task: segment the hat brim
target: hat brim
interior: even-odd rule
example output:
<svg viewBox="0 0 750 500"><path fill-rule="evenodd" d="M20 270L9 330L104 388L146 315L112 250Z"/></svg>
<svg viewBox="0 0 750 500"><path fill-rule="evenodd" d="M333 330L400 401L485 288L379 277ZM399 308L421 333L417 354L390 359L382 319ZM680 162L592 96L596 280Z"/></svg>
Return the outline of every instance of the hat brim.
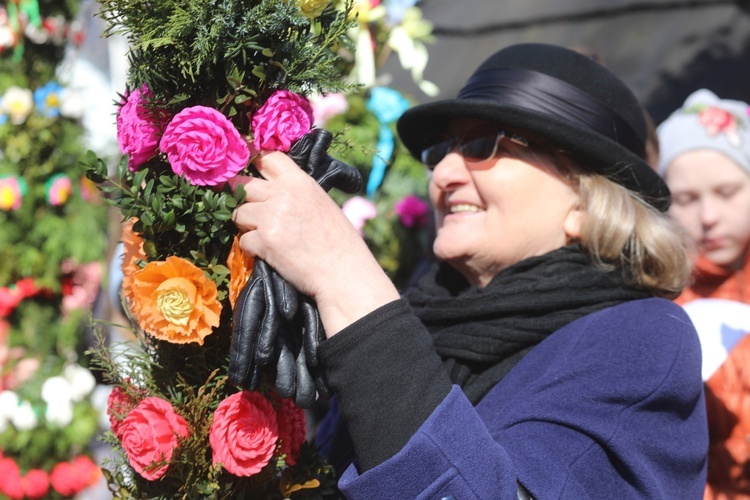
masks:
<svg viewBox="0 0 750 500"><path fill-rule="evenodd" d="M463 118L487 120L520 135L526 132L531 140L535 137L543 138L545 143L559 148L564 151L585 171L602 175L637 193L647 202L661 211L666 211L670 203L670 193L666 184L656 171L641 158L618 143L594 131L559 118L517 106L485 100L467 99L450 99L419 105L408 110L398 120L397 127L400 138L413 156L419 160L426 138L433 134L443 132L456 119Z"/></svg>

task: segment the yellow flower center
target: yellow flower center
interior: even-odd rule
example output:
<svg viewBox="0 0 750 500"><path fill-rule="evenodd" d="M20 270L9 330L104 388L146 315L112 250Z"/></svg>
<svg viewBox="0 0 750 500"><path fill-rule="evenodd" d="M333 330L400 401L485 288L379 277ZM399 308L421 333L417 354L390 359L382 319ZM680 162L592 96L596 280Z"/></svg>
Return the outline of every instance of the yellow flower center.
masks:
<svg viewBox="0 0 750 500"><path fill-rule="evenodd" d="M60 104L59 97L56 93L51 93L46 96L45 102L47 106L51 108L55 108L59 107Z"/></svg>
<svg viewBox="0 0 750 500"><path fill-rule="evenodd" d="M0 187L0 209L5 210L9 210L13 205L16 199L15 191L9 187Z"/></svg>
<svg viewBox="0 0 750 500"><path fill-rule="evenodd" d="M194 285L188 279L178 277L168 279L159 285L156 290L157 295L156 304L158 309L166 320L171 323L182 326L186 326L192 312L195 308L195 302L197 291Z"/></svg>

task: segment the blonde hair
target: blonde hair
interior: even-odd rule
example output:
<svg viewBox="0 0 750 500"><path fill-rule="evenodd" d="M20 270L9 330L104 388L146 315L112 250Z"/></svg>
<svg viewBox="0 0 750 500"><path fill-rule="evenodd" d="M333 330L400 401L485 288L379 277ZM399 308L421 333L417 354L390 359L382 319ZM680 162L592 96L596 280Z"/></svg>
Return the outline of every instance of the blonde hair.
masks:
<svg viewBox="0 0 750 500"><path fill-rule="evenodd" d="M676 297L687 284L690 274L690 266L686 244L681 232L672 220L644 201L639 195L600 175L590 174L576 174L579 193L585 212L580 243L589 253L597 264L606 268L619 267L627 273L626 278L632 285L651 291L656 295L671 298Z"/></svg>

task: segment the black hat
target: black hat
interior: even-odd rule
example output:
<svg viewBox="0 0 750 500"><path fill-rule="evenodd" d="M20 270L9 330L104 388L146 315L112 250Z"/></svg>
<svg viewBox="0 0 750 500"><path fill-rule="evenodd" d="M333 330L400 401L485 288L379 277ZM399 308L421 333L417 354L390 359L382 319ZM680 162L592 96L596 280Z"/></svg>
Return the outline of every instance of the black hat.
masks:
<svg viewBox="0 0 750 500"><path fill-rule="evenodd" d="M606 177L641 195L646 201L661 211L667 211L671 200L669 189L652 167L644 160L647 128L643 109L628 87L601 64L573 50L547 44L518 44L498 51L481 65L463 87L456 98L419 105L405 112L397 123L399 135L412 154L419 159L426 137L445 130L453 119L476 118L493 122L532 141L536 138L567 152L583 169Z"/></svg>

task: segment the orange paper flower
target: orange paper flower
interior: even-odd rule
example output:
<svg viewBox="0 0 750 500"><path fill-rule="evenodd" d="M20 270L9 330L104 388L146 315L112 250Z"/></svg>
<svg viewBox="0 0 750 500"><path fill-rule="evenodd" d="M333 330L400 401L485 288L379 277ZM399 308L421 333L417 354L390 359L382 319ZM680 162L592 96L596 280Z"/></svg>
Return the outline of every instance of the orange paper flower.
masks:
<svg viewBox="0 0 750 500"><path fill-rule="evenodd" d="M212 333L212 328L219 325L221 305L217 298L217 288L214 282L207 278L201 269L184 259L170 255L166 261L154 261L149 263L142 269L134 273L129 283L123 285L126 295L131 301L132 311L140 326L148 333L158 339L178 344L196 342L202 345L205 337Z"/></svg>
<svg viewBox="0 0 750 500"><path fill-rule="evenodd" d="M142 237L133 231L133 225L138 219L136 217L129 219L122 231L122 241L124 249L122 265L123 281L123 288L128 283L132 275L141 268L136 261L140 260L146 261L147 257L143 248L144 241Z"/></svg>
<svg viewBox="0 0 750 500"><path fill-rule="evenodd" d="M240 234L235 237L227 259L227 267L230 272L229 294L228 295L231 306L234 308L235 303L242 289L251 275L253 269L254 259L243 252L239 246L239 242Z"/></svg>

